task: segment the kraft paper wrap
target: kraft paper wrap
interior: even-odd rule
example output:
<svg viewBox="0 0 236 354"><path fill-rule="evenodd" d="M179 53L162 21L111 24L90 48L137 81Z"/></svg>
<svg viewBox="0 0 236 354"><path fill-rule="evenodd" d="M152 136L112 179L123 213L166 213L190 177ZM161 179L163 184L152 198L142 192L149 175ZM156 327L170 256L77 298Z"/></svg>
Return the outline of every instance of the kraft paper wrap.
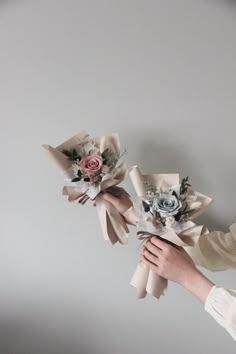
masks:
<svg viewBox="0 0 236 354"><path fill-rule="evenodd" d="M118 242L122 244L127 244L129 231L124 217L113 207L113 205L101 199L99 194L94 198L90 198L96 200L96 208L101 226L105 241L109 239L112 244ZM84 141L92 140L86 132L81 132L62 144L54 148L49 145L42 145L45 150L47 155L59 169L65 178L69 181L75 177L72 168L72 162L66 158L66 157L61 151L64 149L70 149ZM102 153L108 146L116 155L120 155L120 143L118 134L114 133L113 134L99 138L93 139L94 140ZM129 174L125 163L120 163L115 174L109 178L103 180L100 185L101 191L103 191L111 187L118 185ZM69 186L64 186L62 193L68 197L68 201L72 202L84 195L86 191L78 188L74 182Z"/></svg>
<svg viewBox="0 0 236 354"><path fill-rule="evenodd" d="M198 200L202 202L202 207L194 213L189 221L184 223L184 228L178 233L169 227L168 232L161 235L157 233L153 227L148 224L139 210L136 210L138 233L144 235L148 238L153 236L161 236L161 238L174 244L183 247L188 246L192 247L197 243L200 237L209 232L206 226L198 226L193 222L191 220L200 215L212 203L212 199L197 192L192 192L192 194L198 196ZM167 288L167 280L154 272L140 260L131 281L131 285L137 288L137 294L138 298L144 298L147 294L147 293L159 299L161 295L165 295ZM133 166L130 172L130 177L138 197L143 197L145 194L145 187L144 182L148 181L157 188L167 189L180 183L178 174L158 174L146 175L142 174L137 166ZM135 213L130 210L131 215Z"/></svg>

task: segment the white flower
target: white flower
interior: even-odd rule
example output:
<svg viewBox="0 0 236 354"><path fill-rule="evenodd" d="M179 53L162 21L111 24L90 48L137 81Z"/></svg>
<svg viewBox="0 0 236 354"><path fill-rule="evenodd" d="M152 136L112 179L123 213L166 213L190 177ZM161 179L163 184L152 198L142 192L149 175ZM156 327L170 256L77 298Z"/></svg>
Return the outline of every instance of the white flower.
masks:
<svg viewBox="0 0 236 354"><path fill-rule="evenodd" d="M110 170L110 169L107 165L103 165L101 171L102 173L107 174Z"/></svg>
<svg viewBox="0 0 236 354"><path fill-rule="evenodd" d="M173 216L169 216L167 217L166 217L165 221L165 225L169 227L173 226L176 222L175 218Z"/></svg>
<svg viewBox="0 0 236 354"><path fill-rule="evenodd" d="M72 169L75 177L76 175L77 177L78 173L79 169L80 171L80 167L77 163L73 163L72 165Z"/></svg>
<svg viewBox="0 0 236 354"><path fill-rule="evenodd" d="M100 155L100 153L99 149L93 141L91 141L93 140L89 141L79 145L78 148L79 153L83 156L81 157L86 157L92 155Z"/></svg>

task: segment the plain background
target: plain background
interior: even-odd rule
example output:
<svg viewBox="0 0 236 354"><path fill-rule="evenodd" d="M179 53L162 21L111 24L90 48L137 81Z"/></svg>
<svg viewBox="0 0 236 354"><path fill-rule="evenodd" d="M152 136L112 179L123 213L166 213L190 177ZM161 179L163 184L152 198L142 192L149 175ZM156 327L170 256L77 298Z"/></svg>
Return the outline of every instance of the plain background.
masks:
<svg viewBox="0 0 236 354"><path fill-rule="evenodd" d="M204 310L202 305L186 291L175 284L170 284L167 296L159 301L150 297L139 301L129 282L139 258L138 243L135 237L135 230L131 230L130 243L126 248L104 242L95 210L89 203L84 207L69 203L61 194L63 178L45 156L40 144L47 143L56 146L84 128L94 136L118 131L124 148L128 149L127 164L138 164L144 172L180 172L182 176L189 175L194 188L213 197L216 202L199 222L206 222L211 230L218 229L227 231L229 225L236 221L235 115L236 111L236 1L193 0L167 1L102 0L98 1L60 0L0 0L0 134L1 154L0 293L0 354L178 354L235 354L235 342ZM236 289L235 271L206 274L219 285ZM134 195L131 183L127 180L124 185Z"/></svg>

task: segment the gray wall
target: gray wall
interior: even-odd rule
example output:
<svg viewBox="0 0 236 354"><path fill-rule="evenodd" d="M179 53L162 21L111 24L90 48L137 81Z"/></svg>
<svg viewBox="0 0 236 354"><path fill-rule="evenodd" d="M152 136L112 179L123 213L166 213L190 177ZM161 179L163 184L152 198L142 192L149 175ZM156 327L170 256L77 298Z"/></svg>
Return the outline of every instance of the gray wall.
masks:
<svg viewBox="0 0 236 354"><path fill-rule="evenodd" d="M139 301L129 282L139 257L138 244L133 229L128 247L113 247L103 241L95 209L90 205L81 208L75 204L70 204L61 196L62 178L46 158L40 146L44 142L56 145L85 128L94 136L118 130L123 145L128 151L128 165L138 163L145 172L180 172L182 176L189 175L196 189L213 197L215 203L201 221L207 222L210 228L226 230L230 224L236 221L235 209L235 162L236 18L236 1L189 0L171 1L134 1L18 0L0 1L0 140L1 148L0 299L0 354L130 354L168 354L177 353L208 354L235 353L235 342L204 310L202 305L186 291L175 284L170 284L167 296L158 301L150 297ZM219 285L236 288L235 271L228 271L216 274L205 273ZM125 186L133 192L131 184L127 179Z"/></svg>

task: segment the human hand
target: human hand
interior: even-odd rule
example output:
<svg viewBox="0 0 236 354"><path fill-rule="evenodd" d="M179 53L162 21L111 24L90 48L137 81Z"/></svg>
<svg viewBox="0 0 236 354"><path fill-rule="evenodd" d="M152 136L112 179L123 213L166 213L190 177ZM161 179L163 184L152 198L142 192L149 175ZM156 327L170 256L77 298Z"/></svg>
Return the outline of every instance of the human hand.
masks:
<svg viewBox="0 0 236 354"><path fill-rule="evenodd" d="M155 272L161 276L165 278L176 282L183 286L190 272L197 270L197 269L191 258L183 248L177 246L173 246L163 241L156 237L151 237L145 244L143 253L141 257L142 261L146 264Z"/></svg>
<svg viewBox="0 0 236 354"><path fill-rule="evenodd" d="M163 241L156 237L153 237L145 243L143 254L141 256L141 260L157 274L165 278L176 282L190 291L202 302L204 303L210 290L214 284L201 273L196 267L190 256L187 253L182 247L173 246Z"/></svg>
<svg viewBox="0 0 236 354"><path fill-rule="evenodd" d="M112 204L117 210L120 214L122 214L132 206L133 204L130 198L130 195L123 188L116 186L112 187L111 187L99 195L100 198Z"/></svg>
<svg viewBox="0 0 236 354"><path fill-rule="evenodd" d="M137 218L135 214L134 208L132 208L133 204L131 200L130 196L123 188L116 186L112 187L111 187L105 191L100 193L99 196L102 199L112 204L120 214L122 214L125 220L128 224L136 225L137 221ZM96 200L92 205L96 206Z"/></svg>

